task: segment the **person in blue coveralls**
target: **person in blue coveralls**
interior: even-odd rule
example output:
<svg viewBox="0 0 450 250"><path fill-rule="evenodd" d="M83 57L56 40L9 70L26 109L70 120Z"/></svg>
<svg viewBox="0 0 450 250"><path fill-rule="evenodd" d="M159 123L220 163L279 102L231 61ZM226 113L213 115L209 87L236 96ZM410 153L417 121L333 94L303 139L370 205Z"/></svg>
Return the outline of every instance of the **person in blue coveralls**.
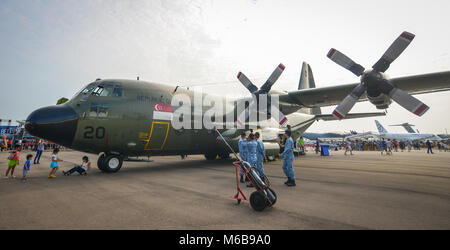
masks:
<svg viewBox="0 0 450 250"><path fill-rule="evenodd" d="M247 141L247 153L246 158L247 156L247 162L252 166L256 168L257 162L257 148L258 144L255 139L255 135L252 133L251 133L248 138ZM248 187L252 187L254 186L250 183L246 186ZM258 171L256 171L258 174L259 175Z"/></svg>
<svg viewBox="0 0 450 250"><path fill-rule="evenodd" d="M280 155L280 157L283 157L283 170L288 179L285 183L288 186L296 186L295 179L295 175L293 167L294 154L293 153L294 145L293 141L291 137L291 132L290 130L286 130L284 136L286 139L284 150Z"/></svg>
<svg viewBox="0 0 450 250"><path fill-rule="evenodd" d="M256 168L261 179L263 179L265 175L264 172L263 163L265 156L265 150L263 142L260 138L260 133L258 132L255 133L255 137L257 144L257 161Z"/></svg>
<svg viewBox="0 0 450 250"><path fill-rule="evenodd" d="M247 161L247 156L246 158L247 152L247 148L246 150L247 145L247 141L246 134L244 131L241 135L241 137L238 142L239 152L239 156L241 161ZM244 174L242 170L240 170L240 182L243 183L244 183Z"/></svg>

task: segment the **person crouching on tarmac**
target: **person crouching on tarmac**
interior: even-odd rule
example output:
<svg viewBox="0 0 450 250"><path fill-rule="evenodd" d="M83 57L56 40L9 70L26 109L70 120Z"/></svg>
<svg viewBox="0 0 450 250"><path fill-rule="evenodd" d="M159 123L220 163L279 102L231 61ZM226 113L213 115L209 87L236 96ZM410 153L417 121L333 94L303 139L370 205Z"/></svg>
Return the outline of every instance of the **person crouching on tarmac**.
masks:
<svg viewBox="0 0 450 250"><path fill-rule="evenodd" d="M255 133L255 137L257 144L257 160L256 169L261 179L263 179L265 175L264 171L263 162L266 154L263 142L260 138L260 133L258 132ZM263 181L265 181L264 179Z"/></svg>
<svg viewBox="0 0 450 250"><path fill-rule="evenodd" d="M286 140L284 151L278 156L283 157L283 167L282 167L285 174L288 178L288 181L284 183L288 186L296 186L295 179L295 175L293 167L294 153L293 154L294 145L293 141L291 137L291 132L290 130L286 130L284 136Z"/></svg>
<svg viewBox="0 0 450 250"><path fill-rule="evenodd" d="M251 133L248 138L247 143L247 161L251 166L256 168L256 171L260 177L262 177L256 167L257 163L257 147L258 145L255 139L255 135L252 133ZM253 187L252 183L250 183L246 186L249 187Z"/></svg>
<svg viewBox="0 0 450 250"><path fill-rule="evenodd" d="M239 153L239 157L241 161L247 161L247 156L246 158L247 152L247 141L246 134L244 131L241 135L241 137L238 142ZM244 174L242 170L240 168L240 182L243 183L248 180L247 179L247 177L244 182Z"/></svg>

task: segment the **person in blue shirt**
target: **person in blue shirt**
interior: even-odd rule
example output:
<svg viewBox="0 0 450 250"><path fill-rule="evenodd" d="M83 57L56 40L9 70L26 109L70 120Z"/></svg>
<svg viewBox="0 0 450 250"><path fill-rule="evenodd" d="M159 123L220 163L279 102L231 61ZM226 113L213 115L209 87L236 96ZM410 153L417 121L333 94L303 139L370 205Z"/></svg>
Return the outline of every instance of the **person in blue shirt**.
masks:
<svg viewBox="0 0 450 250"><path fill-rule="evenodd" d="M286 142L284 147L284 151L280 154L280 157L283 157L283 170L285 174L288 178L288 181L284 183L288 186L296 186L295 179L295 175L293 167L294 153L293 155L294 145L292 138L291 137L291 132L290 130L286 130L284 136L286 138Z"/></svg>
<svg viewBox="0 0 450 250"><path fill-rule="evenodd" d="M262 178L266 175L264 173L263 162L266 154L263 142L260 138L260 133L256 131L255 136L257 144L257 161L256 168L260 177Z"/></svg>
<svg viewBox="0 0 450 250"><path fill-rule="evenodd" d="M28 154L26 158L27 159L23 167L23 174L22 181L25 182L27 181L27 177L29 173L30 169L31 160L33 157L33 155L32 154Z"/></svg>
<svg viewBox="0 0 450 250"><path fill-rule="evenodd" d="M241 161L246 161L247 157L246 156L247 152L246 145L247 143L246 134L244 131L241 135L241 137L238 142L239 152L239 157ZM244 179L243 176L244 174L242 170L240 170L240 182L243 183L244 183Z"/></svg>
<svg viewBox="0 0 450 250"><path fill-rule="evenodd" d="M247 141L247 162L252 166L256 168L257 162L257 148L258 144L255 139L255 135L252 133L251 133ZM252 187L254 186L250 183L246 186L248 187ZM259 175L258 171L256 171L258 174Z"/></svg>

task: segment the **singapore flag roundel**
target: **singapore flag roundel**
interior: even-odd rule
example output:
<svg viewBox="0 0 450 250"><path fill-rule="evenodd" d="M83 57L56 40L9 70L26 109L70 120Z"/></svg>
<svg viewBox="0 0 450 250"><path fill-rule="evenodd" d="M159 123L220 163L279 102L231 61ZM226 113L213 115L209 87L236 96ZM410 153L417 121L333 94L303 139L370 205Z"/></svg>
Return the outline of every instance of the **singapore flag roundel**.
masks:
<svg viewBox="0 0 450 250"><path fill-rule="evenodd" d="M165 104L161 104L155 103L153 106L153 119L156 120L172 120L173 116L173 108L171 105Z"/></svg>

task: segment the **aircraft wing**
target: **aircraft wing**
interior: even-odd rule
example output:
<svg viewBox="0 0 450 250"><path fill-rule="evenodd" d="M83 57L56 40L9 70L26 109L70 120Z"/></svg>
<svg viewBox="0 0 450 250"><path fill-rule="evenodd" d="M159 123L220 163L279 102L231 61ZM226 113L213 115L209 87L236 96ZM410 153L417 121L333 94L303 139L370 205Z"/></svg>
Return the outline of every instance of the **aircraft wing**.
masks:
<svg viewBox="0 0 450 250"><path fill-rule="evenodd" d="M354 83L352 84L348 84L326 87L305 89L289 92L287 94L281 95L279 97L280 102L303 105L305 107L320 107L336 105L340 103L359 83ZM392 83L399 88L410 94L422 94L450 90L450 71L442 72L419 75L395 78L391 79ZM358 101L366 101L367 97L364 93Z"/></svg>
<svg viewBox="0 0 450 250"><path fill-rule="evenodd" d="M370 112L368 113L350 113L346 115L344 119L365 118L366 117L384 116L387 114L384 112ZM316 120L322 120L326 121L335 120L340 120L331 114L317 114L316 116L315 114Z"/></svg>

